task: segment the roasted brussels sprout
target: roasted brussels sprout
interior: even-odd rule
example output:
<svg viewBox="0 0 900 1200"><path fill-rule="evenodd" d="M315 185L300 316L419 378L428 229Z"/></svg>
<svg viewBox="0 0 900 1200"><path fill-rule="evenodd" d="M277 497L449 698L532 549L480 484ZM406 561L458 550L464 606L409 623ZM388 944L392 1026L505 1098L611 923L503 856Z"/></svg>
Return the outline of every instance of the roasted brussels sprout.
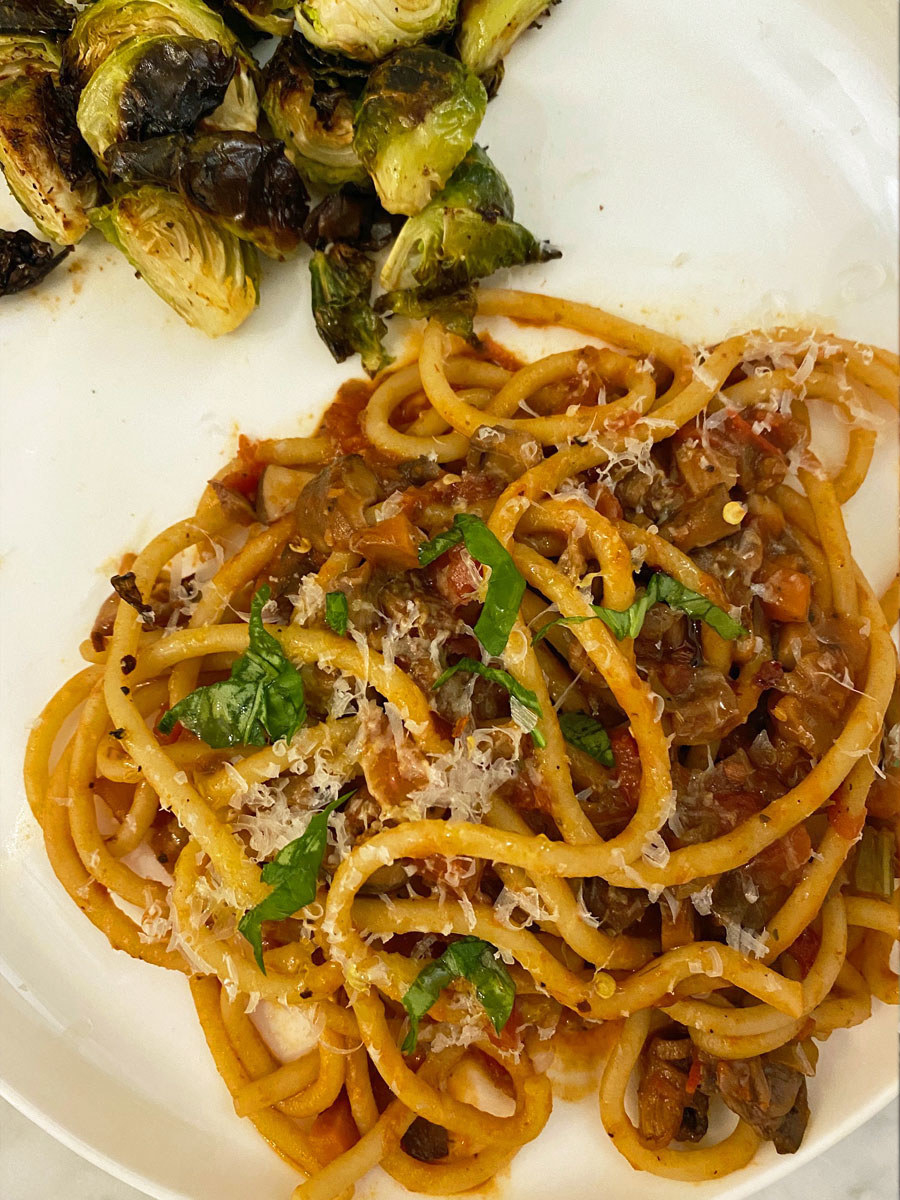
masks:
<svg viewBox="0 0 900 1200"><path fill-rule="evenodd" d="M346 245L334 244L324 251L315 251L310 262L312 309L317 329L336 361L342 362L353 353L359 352L365 370L372 376L392 361L385 351L382 342L386 329L385 322L375 314L370 302L374 263L366 254Z"/></svg>
<svg viewBox="0 0 900 1200"><path fill-rule="evenodd" d="M453 25L459 0L299 0L295 7L295 17L301 32L309 41L321 48L367 61L378 61L399 47L410 46Z"/></svg>
<svg viewBox="0 0 900 1200"><path fill-rule="evenodd" d="M159 187L146 186L114 199L109 205L91 212L91 221L113 245L119 248L149 286L190 325L214 337L234 330L251 314L259 300L258 263L254 247L216 226L209 218L191 208L180 196Z"/></svg>
<svg viewBox="0 0 900 1200"><path fill-rule="evenodd" d="M81 133L98 159L102 159L109 145L121 141L140 141L190 129L221 105L236 68L236 58L226 52L218 42L182 35L130 39L112 52L92 75L79 100L77 116Z"/></svg>
<svg viewBox="0 0 900 1200"><path fill-rule="evenodd" d="M58 35L68 33L77 14L77 9L59 0L0 0L0 33L32 34L37 33L54 34Z"/></svg>
<svg viewBox="0 0 900 1200"><path fill-rule="evenodd" d="M27 289L39 283L71 250L70 246L60 251L49 243L41 242L31 234L23 230L12 232L0 229L0 296L13 294Z"/></svg>
<svg viewBox="0 0 900 1200"><path fill-rule="evenodd" d="M258 102L253 78L255 69L252 59L220 17L199 0L98 0L81 13L63 47L63 79L81 88L87 84L91 76L108 57L128 39L167 35L174 36L182 35L219 43L227 53L237 55L238 66L221 106L204 120L204 128L212 129L255 131L258 117Z"/></svg>
<svg viewBox="0 0 900 1200"><path fill-rule="evenodd" d="M86 210L97 201L97 182L93 174L90 154L81 139L67 100L69 94L57 88L52 71L27 68L0 85L0 166L17 201L46 236L61 244L74 244L90 228Z"/></svg>
<svg viewBox="0 0 900 1200"><path fill-rule="evenodd" d="M61 61L60 51L54 42L44 36L31 34L15 35L2 34L0 38L0 84L27 72L31 73L48 72L55 78L58 74Z"/></svg>
<svg viewBox="0 0 900 1200"><path fill-rule="evenodd" d="M474 145L445 186L421 213L408 219L401 231L381 272L381 283L387 291L420 287L433 295L463 289L474 280L488 275L501 268L559 257L559 252L541 245L527 229L512 220L514 209L512 195L505 180L482 149Z"/></svg>
<svg viewBox="0 0 900 1200"><path fill-rule="evenodd" d="M275 133L286 145L288 155L308 183L333 189L349 182L367 181L367 175L353 148L355 101L363 80L349 80L312 59L304 47L303 39L296 34L282 42L266 69L261 104Z"/></svg>
<svg viewBox="0 0 900 1200"><path fill-rule="evenodd" d="M460 12L460 27L456 37L461 60L480 77L489 76L500 63L518 37L558 0L462 0Z"/></svg>
<svg viewBox="0 0 900 1200"><path fill-rule="evenodd" d="M474 321L477 311L477 300L474 287L469 287L449 292L433 291L427 288L414 288L383 293L376 300L374 308L377 313L387 312L417 320L436 319L448 330L472 343L477 341L474 331Z"/></svg>
<svg viewBox="0 0 900 1200"><path fill-rule="evenodd" d="M298 249L308 211L307 193L295 168L285 156L282 144L250 133L205 134L190 140L182 135L114 145L106 152L106 165L111 181L132 184L155 183L175 189L191 206L209 215L221 226L275 258L283 258Z"/></svg>
<svg viewBox="0 0 900 1200"><path fill-rule="evenodd" d="M398 51L373 70L362 96L353 145L360 159L372 177L384 207L390 212L412 214L419 212L445 183L472 145L487 104L486 90L477 77L451 56L423 45Z"/></svg>

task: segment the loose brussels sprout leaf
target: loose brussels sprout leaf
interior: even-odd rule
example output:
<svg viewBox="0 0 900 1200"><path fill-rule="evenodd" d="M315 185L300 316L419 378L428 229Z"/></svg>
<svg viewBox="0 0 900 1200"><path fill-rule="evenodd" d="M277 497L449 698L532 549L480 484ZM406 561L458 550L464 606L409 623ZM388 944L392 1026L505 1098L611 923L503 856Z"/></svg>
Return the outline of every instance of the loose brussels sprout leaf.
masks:
<svg viewBox="0 0 900 1200"><path fill-rule="evenodd" d="M353 146L372 178L383 204L389 212L417 214L446 182L471 147L487 106L487 93L478 79L456 60L438 50L423 46L400 50L373 70L362 96Z"/></svg>
<svg viewBox="0 0 900 1200"><path fill-rule="evenodd" d="M98 158L102 159L108 147L117 142L132 140L141 141L193 128L201 118L210 114L221 104L236 69L236 58L225 51L218 42L180 35L132 39L118 47L94 73L81 95L78 106L78 123L82 134Z"/></svg>
<svg viewBox="0 0 900 1200"><path fill-rule="evenodd" d="M481 77L488 75L498 66L518 37L558 0L470 0L462 0L460 12L461 19L457 39L457 43L461 59L471 70Z"/></svg>
<svg viewBox="0 0 900 1200"><path fill-rule="evenodd" d="M303 237L312 250L321 249L333 242L342 242L363 250L381 250L392 241L403 220L386 212L373 192L365 192L348 185L338 192L327 195L310 213L304 227Z"/></svg>
<svg viewBox="0 0 900 1200"><path fill-rule="evenodd" d="M0 35L0 84L27 72L31 73L48 72L56 79L61 61L61 54L54 42L40 35L26 34L22 35Z"/></svg>
<svg viewBox="0 0 900 1200"><path fill-rule="evenodd" d="M418 287L427 288L431 294L461 290L475 280L502 268L559 257L559 252L540 244L527 229L513 221L513 200L505 180L481 148L476 146L470 150L445 187L422 212L408 220L401 231L382 270L380 283L388 291Z"/></svg>
<svg viewBox="0 0 900 1200"><path fill-rule="evenodd" d="M214 337L236 329L251 313L259 301L258 265L255 248L219 228L208 218L192 209L180 196L160 188L145 186L120 197L105 207L91 212L91 221L111 243L121 250L151 288L190 325Z"/></svg>
<svg viewBox="0 0 900 1200"><path fill-rule="evenodd" d="M0 296L13 294L27 289L39 283L71 251L71 247L65 247L61 252L48 243L42 242L24 230L13 232L0 229Z"/></svg>
<svg viewBox="0 0 900 1200"><path fill-rule="evenodd" d="M176 189L190 205L212 217L220 226L253 243L270 257L283 258L298 248L308 211L307 192L294 166L286 159L281 142L263 139L254 133L204 134L190 140L183 135L112 145L104 157L111 181L133 184L154 183Z"/></svg>
<svg viewBox="0 0 900 1200"><path fill-rule="evenodd" d="M292 8L274 0L246 0L245 4L237 0L229 0L229 6L254 29L266 34L280 37L289 35L293 29L294 21Z"/></svg>
<svg viewBox="0 0 900 1200"><path fill-rule="evenodd" d="M0 166L16 199L42 232L54 241L64 245L76 243L89 228L87 210L97 201L97 183L90 171L90 156L81 140L66 103L66 94L56 88L49 72L26 72L0 85Z"/></svg>
<svg viewBox="0 0 900 1200"><path fill-rule="evenodd" d="M218 42L228 53L237 55L238 67L228 88L223 103L202 123L205 129L256 131L258 104L253 78L256 69L252 59L220 17L199 0L98 0L80 14L63 48L63 78L83 88L108 56L131 37L186 36Z"/></svg>
<svg viewBox="0 0 900 1200"><path fill-rule="evenodd" d="M324 49L366 61L378 61L399 47L410 46L452 25L456 16L459 0L300 0L295 7L295 15L300 31L308 41Z"/></svg>
<svg viewBox="0 0 900 1200"><path fill-rule="evenodd" d="M349 246L334 244L324 251L314 252L310 264L313 313L318 332L337 362L342 362L353 353L359 352L364 368L371 376L392 362L381 342L387 330L384 321L374 313L370 300L374 263L367 255Z"/></svg>
<svg viewBox="0 0 900 1200"><path fill-rule="evenodd" d="M435 319L447 329L473 344L478 343L474 330L474 320L477 310L477 300L474 288L470 287L450 292L434 292L426 288L414 288L384 293L377 298L374 306L377 313L390 312L396 315L423 320Z"/></svg>
<svg viewBox="0 0 900 1200"><path fill-rule="evenodd" d="M266 69L261 104L276 135L285 143L289 156L308 183L327 188L335 188L349 182L362 183L368 179L353 147L355 100L359 81L349 80L316 64L306 51L302 39L296 34L282 42Z"/></svg>
<svg viewBox="0 0 900 1200"><path fill-rule="evenodd" d="M60 34L68 33L77 14L73 7L58 0L0 0L0 33L32 34L37 33Z"/></svg>

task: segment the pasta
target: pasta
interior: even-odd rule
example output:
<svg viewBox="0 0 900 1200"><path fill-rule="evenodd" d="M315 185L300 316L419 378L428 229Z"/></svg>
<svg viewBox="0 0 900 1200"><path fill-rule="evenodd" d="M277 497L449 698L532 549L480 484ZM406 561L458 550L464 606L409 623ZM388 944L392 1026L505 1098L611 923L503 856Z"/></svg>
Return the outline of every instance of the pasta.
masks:
<svg viewBox="0 0 900 1200"><path fill-rule="evenodd" d="M61 885L116 949L187 975L211 1054L239 1113L302 1175L293 1200L343 1198L376 1165L404 1187L441 1196L483 1185L545 1126L552 1104L547 1055L605 1038L599 1116L616 1149L636 1168L680 1180L706 1180L742 1168L765 1139L792 1153L803 1138L819 1042L898 998L890 957L900 926L897 663L889 626L897 618L896 582L880 601L853 561L840 510L867 474L881 408L897 404L897 360L887 352L794 329L742 335L701 351L583 304L521 293L482 290L479 314L575 330L593 344L521 364L487 337L476 350L430 322L417 359L373 381L344 388L314 437L249 442L205 490L196 511L127 560L83 650L89 664L50 701L32 731L25 769L28 797ZM809 401L827 404L850 430L843 464L829 474L810 448ZM265 1038L265 1016L286 1009L313 1033L292 1057ZM738 1123L717 1143L706 1137L709 1101L724 1101ZM638 1121L628 1115L625 1092L637 1078Z"/></svg>

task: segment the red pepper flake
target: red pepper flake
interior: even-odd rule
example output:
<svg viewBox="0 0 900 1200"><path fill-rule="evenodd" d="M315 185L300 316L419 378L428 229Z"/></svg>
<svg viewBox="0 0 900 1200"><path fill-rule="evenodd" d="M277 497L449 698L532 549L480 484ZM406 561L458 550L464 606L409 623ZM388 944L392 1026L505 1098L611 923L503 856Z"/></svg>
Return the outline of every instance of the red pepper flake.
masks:
<svg viewBox="0 0 900 1200"><path fill-rule="evenodd" d="M700 1060L696 1053L696 1049L692 1046L692 1060L690 1069L687 1078L685 1091L689 1095L693 1095L696 1091L701 1081L702 1067Z"/></svg>

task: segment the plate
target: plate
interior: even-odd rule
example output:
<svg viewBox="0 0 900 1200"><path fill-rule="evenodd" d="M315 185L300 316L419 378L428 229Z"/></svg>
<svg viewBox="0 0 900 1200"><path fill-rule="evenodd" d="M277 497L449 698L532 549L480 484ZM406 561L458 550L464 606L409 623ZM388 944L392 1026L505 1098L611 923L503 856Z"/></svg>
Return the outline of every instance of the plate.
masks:
<svg viewBox="0 0 900 1200"><path fill-rule="evenodd" d="M5 1094L56 1137L150 1196L185 1200L288 1196L295 1177L232 1112L195 1022L184 980L117 955L65 898L45 862L35 825L23 811L20 763L29 723L54 688L80 664L76 653L122 552L187 512L242 430L253 435L306 433L349 370L333 364L312 329L304 263L268 267L261 308L239 332L215 343L184 326L104 243L92 237L40 289L3 301L0 328L1 631L0 841L2 845L0 1039ZM739 328L793 318L890 346L896 336L895 12L887 1L761 0L645 0L641 5L569 0L517 46L482 136L513 188L522 222L562 247L563 260L516 274L515 285L588 300L691 340L713 340ZM896 1089L895 1014L882 1007L865 1027L830 1038L811 1092L812 1120L800 1154L781 1160L768 1147L738 1176L691 1188L701 1200L744 1197L814 1155L876 1111ZM535 1200L552 1192L583 1200L603 1190L619 1200L676 1200L683 1186L636 1173L607 1145L594 1097L574 1106L558 1102L547 1131L522 1151L493 1195ZM874 476L847 509L854 546L877 587L885 586L896 566L895 449L885 432ZM398 1195L397 1186L372 1176L358 1190L368 1200ZM25 222L6 194L0 197L0 225L16 228Z"/></svg>

